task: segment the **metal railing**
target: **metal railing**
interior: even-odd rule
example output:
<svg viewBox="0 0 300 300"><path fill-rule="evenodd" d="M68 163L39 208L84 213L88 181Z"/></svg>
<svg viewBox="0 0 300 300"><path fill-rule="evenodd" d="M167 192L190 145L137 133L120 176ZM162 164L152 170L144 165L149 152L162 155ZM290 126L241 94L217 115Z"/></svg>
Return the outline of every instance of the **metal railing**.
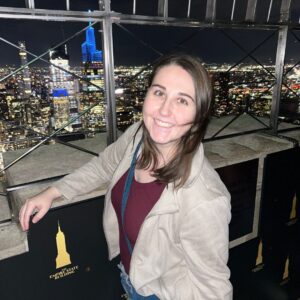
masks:
<svg viewBox="0 0 300 300"><path fill-rule="evenodd" d="M113 11L110 7L114 5L114 0L103 0L97 1L99 10L91 12L73 10L73 4L71 0L65 0L65 10L43 9L36 7L34 0L27 0L22 8L0 7L0 18L9 19L15 19L70 22L96 22L101 24L102 46L104 57L104 90L107 107L106 112L106 119L107 139L108 145L117 139L116 104L114 74L113 27L114 23L128 33L133 34L122 24L128 24L183 27L199 29L212 28L221 29L224 35L245 53L244 58L232 66L229 71L249 56L270 75L274 78L272 105L269 126L263 126L269 129L275 135L278 130L278 119L281 88L284 83L283 79L300 61L284 74L283 71L288 32L293 32L300 29L299 21L300 11L296 11L294 19L290 18L292 6L290 0L282 0L280 7L276 7L273 0L270 0L258 19L258 8L262 5L262 0L248 0L244 10L245 16L242 20L238 15L237 8L240 2L239 0L233 0L232 5L228 7L227 18L219 18L218 9L222 0L207 0L202 19L193 9L200 2L196 0L186 0L186 13L184 17L172 16L170 12L176 0L158 0L157 11L156 15L139 14L139 5L143 2L139 0L133 0L131 4L132 14L128 14ZM271 34L264 41L248 52L222 29L240 29L252 30L272 30ZM275 70L275 74L271 74L253 55L254 51L270 38L274 36L278 31ZM53 138L67 126L91 110L93 105L76 117L72 119L62 127L47 136L43 137L42 141L30 149L25 153L7 166L1 172L7 169L50 139ZM35 58L27 64L0 80L1 82L37 60L41 60L50 64L43 56L56 47L64 44L84 31L86 27L66 39L54 47L39 55L26 51ZM137 38L143 45L150 48L160 56L162 53L141 39ZM20 47L1 37L1 41L15 48ZM218 135L223 130L219 130L212 137L216 139L223 138ZM74 76L78 76L60 67L54 66ZM223 129L235 121L239 115L223 127ZM150 68L153 62L149 62L144 70ZM197 35L196 29L191 36ZM242 134L251 132L245 130ZM251 117L260 122L255 116ZM134 77L127 81L129 82L134 79ZM81 76L79 80L85 80ZM186 42L182 41L178 44Z"/></svg>

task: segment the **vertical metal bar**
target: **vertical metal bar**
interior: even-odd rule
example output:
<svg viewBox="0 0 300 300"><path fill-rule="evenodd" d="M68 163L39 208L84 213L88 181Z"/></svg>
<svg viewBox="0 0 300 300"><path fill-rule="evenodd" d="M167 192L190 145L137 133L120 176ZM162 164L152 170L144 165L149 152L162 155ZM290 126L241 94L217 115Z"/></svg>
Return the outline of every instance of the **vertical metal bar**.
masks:
<svg viewBox="0 0 300 300"><path fill-rule="evenodd" d="M70 0L66 0L66 10L70 10Z"/></svg>
<svg viewBox="0 0 300 300"><path fill-rule="evenodd" d="M190 18L191 2L191 0L189 0L188 3L187 17L188 18Z"/></svg>
<svg viewBox="0 0 300 300"><path fill-rule="evenodd" d="M133 15L137 14L136 13L136 0L133 0Z"/></svg>
<svg viewBox="0 0 300 300"><path fill-rule="evenodd" d="M26 8L33 9L35 8L35 5L34 0L25 0Z"/></svg>
<svg viewBox="0 0 300 300"><path fill-rule="evenodd" d="M163 18L168 18L168 0L159 0L158 3L158 16L165 17Z"/></svg>
<svg viewBox="0 0 300 300"><path fill-rule="evenodd" d="M287 40L288 26L284 26L279 29L278 36L278 40L276 58L276 64L275 68L276 82L274 86L272 98L272 102L270 120L270 127L272 128L272 132L276 135L278 128L278 117L280 105L281 91L283 76L284 61L285 57L286 46Z"/></svg>
<svg viewBox="0 0 300 300"><path fill-rule="evenodd" d="M100 0L98 1L99 7L99 9L100 11L104 11L105 9L105 0ZM110 5L109 3L109 7L110 9Z"/></svg>
<svg viewBox="0 0 300 300"><path fill-rule="evenodd" d="M206 12L205 19L207 21L214 21L216 18L216 0L207 0Z"/></svg>
<svg viewBox="0 0 300 300"><path fill-rule="evenodd" d="M268 11L267 22L269 22L270 17L273 3L273 0L270 0L269 10Z"/></svg>
<svg viewBox="0 0 300 300"><path fill-rule="evenodd" d="M231 21L233 21L235 9L236 0L233 0L232 10L231 15Z"/></svg>
<svg viewBox="0 0 300 300"><path fill-rule="evenodd" d="M280 11L280 22L288 22L289 20L290 12L290 8L291 0L282 0Z"/></svg>
<svg viewBox="0 0 300 300"><path fill-rule="evenodd" d="M257 0L248 0L247 7L246 15L245 20L246 21L250 22L254 22L255 18L256 8L257 4Z"/></svg>
<svg viewBox="0 0 300 300"><path fill-rule="evenodd" d="M114 61L113 50L112 27L112 21L109 15L110 11L110 0L104 0L104 11L108 13L104 18L102 24L102 41L104 64L104 83L105 87L106 109L106 118L107 140L108 145L114 142L117 138L116 106L115 92L114 71Z"/></svg>

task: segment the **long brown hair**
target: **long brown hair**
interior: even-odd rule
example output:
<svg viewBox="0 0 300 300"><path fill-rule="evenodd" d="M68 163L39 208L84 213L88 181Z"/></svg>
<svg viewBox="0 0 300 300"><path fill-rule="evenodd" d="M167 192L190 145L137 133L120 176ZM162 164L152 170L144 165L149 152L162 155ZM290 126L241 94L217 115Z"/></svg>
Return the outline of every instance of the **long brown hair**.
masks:
<svg viewBox="0 0 300 300"><path fill-rule="evenodd" d="M176 65L181 67L191 75L194 83L196 99L196 116L190 129L180 139L177 146L175 156L164 166L157 169L158 161L158 155L159 151L152 139L143 121L142 123L143 133L143 147L141 155L137 163L137 167L141 169L146 169L151 167L155 177L160 181L168 183L173 182L176 188L183 186L189 176L191 168L192 160L204 136L208 124L210 113L212 94L211 80L207 72L198 58L187 54L171 54L162 57L158 60L153 69L149 82L150 88L154 78L161 68L170 65Z"/></svg>

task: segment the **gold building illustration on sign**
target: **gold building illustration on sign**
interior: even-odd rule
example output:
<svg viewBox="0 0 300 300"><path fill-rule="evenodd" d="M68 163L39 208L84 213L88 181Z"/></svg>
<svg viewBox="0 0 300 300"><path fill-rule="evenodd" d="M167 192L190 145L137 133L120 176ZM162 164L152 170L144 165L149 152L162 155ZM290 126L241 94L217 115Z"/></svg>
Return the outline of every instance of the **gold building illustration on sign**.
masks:
<svg viewBox="0 0 300 300"><path fill-rule="evenodd" d="M255 267L252 270L252 272L256 272L261 270L262 268L263 270L264 265L262 253L263 251L263 243L261 239L260 240L258 247L258 251L256 259Z"/></svg>
<svg viewBox="0 0 300 300"><path fill-rule="evenodd" d="M56 269L63 267L67 265L71 264L71 261L69 253L67 251L66 247L65 236L60 227L59 220L58 222L58 231L56 235L57 254L56 261Z"/></svg>

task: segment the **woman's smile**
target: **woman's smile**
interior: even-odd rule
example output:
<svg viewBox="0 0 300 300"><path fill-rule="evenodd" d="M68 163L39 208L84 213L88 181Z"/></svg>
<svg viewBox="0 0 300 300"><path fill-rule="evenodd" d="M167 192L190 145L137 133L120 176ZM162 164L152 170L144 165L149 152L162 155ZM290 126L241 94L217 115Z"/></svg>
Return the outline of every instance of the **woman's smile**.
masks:
<svg viewBox="0 0 300 300"><path fill-rule="evenodd" d="M143 117L144 123L153 141L160 151L174 149L174 147L177 143L187 132L191 127L194 121L196 114L195 91L194 81L189 73L181 67L177 65L169 65L161 68L157 73L147 93L143 108Z"/></svg>

